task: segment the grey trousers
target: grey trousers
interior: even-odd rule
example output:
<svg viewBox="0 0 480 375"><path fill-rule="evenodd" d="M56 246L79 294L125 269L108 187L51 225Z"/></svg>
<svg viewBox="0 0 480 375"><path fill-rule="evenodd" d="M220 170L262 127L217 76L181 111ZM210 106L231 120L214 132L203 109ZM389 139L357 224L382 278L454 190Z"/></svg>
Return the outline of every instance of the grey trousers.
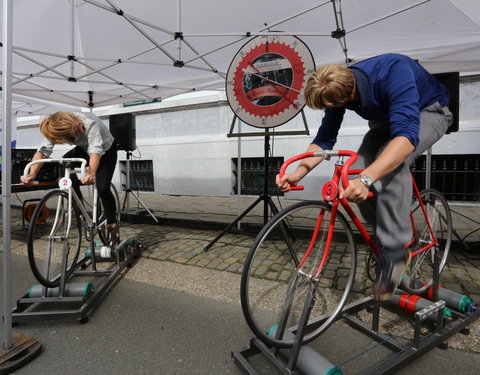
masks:
<svg viewBox="0 0 480 375"><path fill-rule="evenodd" d="M413 189L411 179L410 166L417 156L421 155L443 136L452 122L453 118L452 114L447 107L442 107L438 102L421 110L420 122L419 143L414 151L405 162L373 185L374 197L366 200L358 206L363 216L371 225L378 244L386 251L396 251L402 254L405 245L412 237L412 229L409 217L409 211L412 200ZM388 124L377 121L369 122L370 129L365 136L358 150L359 157L353 168L364 169L375 160L391 139Z"/></svg>

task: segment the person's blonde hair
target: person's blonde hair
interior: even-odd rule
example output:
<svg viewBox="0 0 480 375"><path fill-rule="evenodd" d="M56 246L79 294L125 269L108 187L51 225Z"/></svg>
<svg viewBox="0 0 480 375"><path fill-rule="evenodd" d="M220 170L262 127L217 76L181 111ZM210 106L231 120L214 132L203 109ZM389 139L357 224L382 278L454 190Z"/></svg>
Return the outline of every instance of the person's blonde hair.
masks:
<svg viewBox="0 0 480 375"><path fill-rule="evenodd" d="M330 64L321 67L312 74L308 80L304 92L304 94L307 106L314 109L323 109L327 107L342 106L352 99L355 86L355 80L352 71L348 68L341 65Z"/></svg>
<svg viewBox="0 0 480 375"><path fill-rule="evenodd" d="M70 112L59 111L46 118L42 120L39 127L41 132L47 139L56 144L60 144L65 143L65 139L72 138L72 126L76 121L81 121L79 117L74 114Z"/></svg>

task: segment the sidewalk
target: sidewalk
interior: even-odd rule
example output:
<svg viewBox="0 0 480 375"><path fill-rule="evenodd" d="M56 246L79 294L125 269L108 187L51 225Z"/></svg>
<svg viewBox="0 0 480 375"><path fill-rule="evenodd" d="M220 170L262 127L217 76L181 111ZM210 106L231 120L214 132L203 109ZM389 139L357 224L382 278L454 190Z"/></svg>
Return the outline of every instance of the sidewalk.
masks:
<svg viewBox="0 0 480 375"><path fill-rule="evenodd" d="M206 222L210 226L217 226L223 229L257 201L258 197L244 196L238 198L237 196L221 197L187 196L161 195L143 192L138 195L140 202L131 193L129 197L131 213L138 219L144 218L148 220L150 216L143 206L140 201L150 210L159 221L172 224L186 222L201 224ZM458 236L454 236L454 240L464 239L468 243L478 243L480 239L480 202L449 202L452 213L453 228ZM245 224L262 224L264 216L264 201L262 200L240 221ZM272 201L279 211L297 201L284 198L272 197ZM124 197L120 197L122 203Z"/></svg>

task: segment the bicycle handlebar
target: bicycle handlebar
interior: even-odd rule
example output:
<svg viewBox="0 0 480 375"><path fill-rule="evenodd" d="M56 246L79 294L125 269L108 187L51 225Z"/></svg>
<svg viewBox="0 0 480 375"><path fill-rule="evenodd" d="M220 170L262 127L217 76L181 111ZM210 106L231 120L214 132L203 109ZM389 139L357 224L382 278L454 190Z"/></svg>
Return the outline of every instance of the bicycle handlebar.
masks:
<svg viewBox="0 0 480 375"><path fill-rule="evenodd" d="M341 171L341 178L342 184L346 189L349 185L348 180L348 172L352 164L357 160L358 156L356 152L347 150L325 150L318 152L309 152L300 154L293 157L284 162L280 169L279 176L280 174L280 178L284 176L287 168L289 165L299 160L311 157L321 157L326 160L329 160L333 156L348 156L348 158L345 162ZM305 186L299 185L295 186L291 186L291 190L303 190Z"/></svg>
<svg viewBox="0 0 480 375"><path fill-rule="evenodd" d="M43 163L51 163L56 162L60 164L68 163L73 162L81 162L80 172L85 175L87 160L82 158L60 158L58 159L39 159L31 162L26 165L24 171L23 175L24 177L28 177L29 171L32 165Z"/></svg>

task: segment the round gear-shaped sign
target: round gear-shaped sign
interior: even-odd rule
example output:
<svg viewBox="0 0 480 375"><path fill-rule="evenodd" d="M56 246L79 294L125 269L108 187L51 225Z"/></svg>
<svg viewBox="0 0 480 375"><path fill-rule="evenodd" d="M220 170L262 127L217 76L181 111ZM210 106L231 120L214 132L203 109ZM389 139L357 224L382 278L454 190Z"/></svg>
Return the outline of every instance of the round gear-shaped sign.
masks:
<svg viewBox="0 0 480 375"><path fill-rule="evenodd" d="M229 104L235 114L244 122L255 127L266 128L282 125L297 115L305 105L303 90L306 81L315 69L314 59L308 47L298 38L294 36L276 36L261 36L253 38L244 45L235 56L231 63L227 73L226 82L226 93Z"/></svg>

